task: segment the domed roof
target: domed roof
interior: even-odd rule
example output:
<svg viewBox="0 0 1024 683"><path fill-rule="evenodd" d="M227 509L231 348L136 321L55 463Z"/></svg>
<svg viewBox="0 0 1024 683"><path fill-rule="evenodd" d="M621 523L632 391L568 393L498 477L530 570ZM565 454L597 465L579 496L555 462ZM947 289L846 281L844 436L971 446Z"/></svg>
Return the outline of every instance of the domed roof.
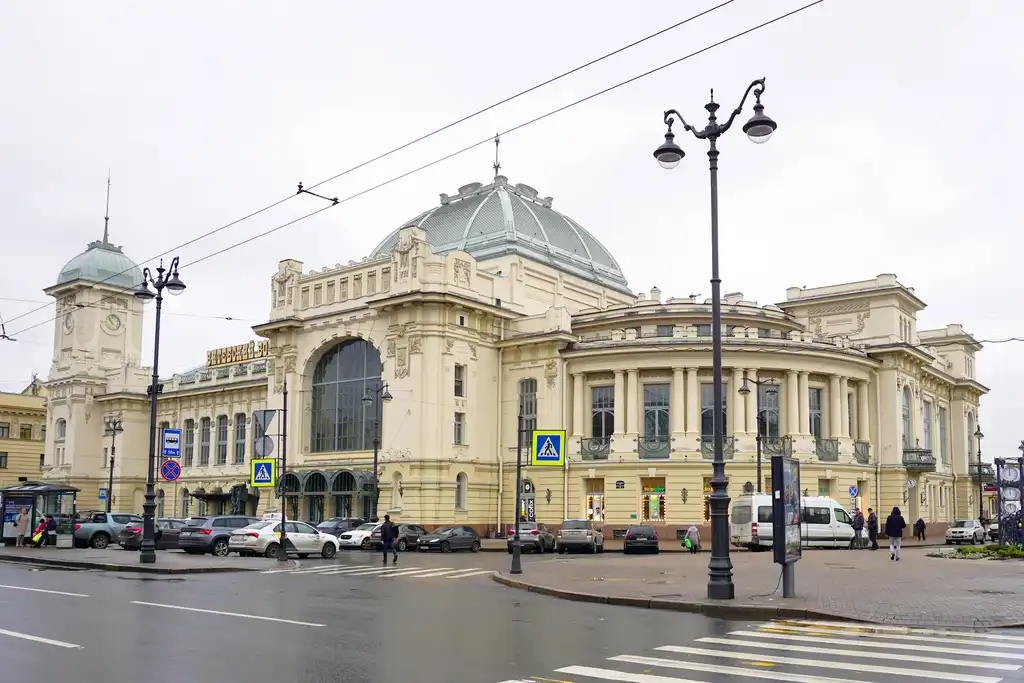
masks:
<svg viewBox="0 0 1024 683"><path fill-rule="evenodd" d="M88 244L86 251L72 258L61 270L57 283L61 284L81 279L127 289L137 288L142 283L142 272L138 265L123 253L121 247L110 244L105 230L103 239Z"/></svg>
<svg viewBox="0 0 1024 683"><path fill-rule="evenodd" d="M632 294L617 262L603 245L574 220L552 209L552 197L538 198L538 190L523 184L509 185L506 177L498 175L490 185L473 183L460 188L457 196L440 195L441 205L428 211L405 223L379 244L372 254L372 259L389 254L397 244L400 229L414 225L426 231L426 240L436 252L465 251L480 261L512 253L546 263L558 269L624 293Z"/></svg>

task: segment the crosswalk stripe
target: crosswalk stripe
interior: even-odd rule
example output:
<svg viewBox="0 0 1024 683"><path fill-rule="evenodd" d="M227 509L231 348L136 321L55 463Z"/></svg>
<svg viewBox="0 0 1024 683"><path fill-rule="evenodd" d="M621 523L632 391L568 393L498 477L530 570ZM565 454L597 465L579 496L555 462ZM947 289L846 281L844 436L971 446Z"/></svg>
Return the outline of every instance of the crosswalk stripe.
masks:
<svg viewBox="0 0 1024 683"><path fill-rule="evenodd" d="M964 683L998 683L1002 678L950 673L921 669L910 669L860 663L798 658L742 651L733 651L677 646L661 646L655 650L681 654L751 661L761 661L771 663L873 673L953 681ZM611 660L619 660L617 656Z"/></svg>
<svg viewBox="0 0 1024 683"><path fill-rule="evenodd" d="M394 568L392 567L382 567L378 565L373 566L367 565L363 565L365 566L342 568L337 568L318 574L319 576L344 574L347 575L354 575L377 572L383 570L389 570Z"/></svg>
<svg viewBox="0 0 1024 683"><path fill-rule="evenodd" d="M397 570L397 568L393 566L386 567L366 568L344 572L339 571L334 573L335 575L354 576L366 576L378 574L385 574L393 572Z"/></svg>
<svg viewBox="0 0 1024 683"><path fill-rule="evenodd" d="M486 574L490 574L494 573L494 570L487 569L485 570L475 570L464 573L448 576L444 578L451 579L457 579L464 578Z"/></svg>
<svg viewBox="0 0 1024 683"><path fill-rule="evenodd" d="M395 578L407 575L416 575L436 571L440 568L432 568L428 569L424 568L405 568L378 578ZM416 579L416 576L412 577Z"/></svg>
<svg viewBox="0 0 1024 683"><path fill-rule="evenodd" d="M428 578L441 577L445 575L454 572L458 572L462 570L456 569L438 569L433 571L432 571L421 574L418 574L412 578Z"/></svg>
<svg viewBox="0 0 1024 683"><path fill-rule="evenodd" d="M696 680L645 674L637 674L586 666L569 666L556 670L556 673L588 677L627 683L704 683Z"/></svg>
<svg viewBox="0 0 1024 683"><path fill-rule="evenodd" d="M1002 640L1024 642L1024 636L1017 636L992 633L955 632L955 631L870 624L852 624L848 622L839 622L808 620L776 620L775 625L786 625L819 626L837 630L860 632L886 632L941 636L948 636L953 635L957 637L990 640Z"/></svg>
<svg viewBox="0 0 1024 683"><path fill-rule="evenodd" d="M857 635L884 640L904 640L930 642L936 642L935 636L929 636L906 634L884 633L866 633L846 632L838 635ZM791 626L787 625L782 628L786 631L810 633L828 633L837 634L834 630L822 627ZM955 633L949 633L949 637L945 637L941 639L944 643L977 647L983 645L976 640L964 640L958 639L961 634ZM991 641L984 643L984 647L1019 649L1024 651L1024 643L1020 644L1005 642ZM781 627L781 623L772 625Z"/></svg>
<svg viewBox="0 0 1024 683"><path fill-rule="evenodd" d="M803 646L792 644L772 643L738 639L731 639L712 637L704 637L696 640L700 642L758 649L779 650L797 652L877 659L885 659L886 655L882 653L866 651L862 649L843 649L820 647ZM1008 671L1018 671L1021 667L1016 665L971 661L960 659L918 656L910 654L898 655L902 661Z"/></svg>
<svg viewBox="0 0 1024 683"><path fill-rule="evenodd" d="M612 661L633 663L649 666L707 672L716 674L735 675L744 677L783 681L792 681L796 683L868 683L863 681L856 681L852 679L823 677L787 672L780 672L759 670L703 663L690 660L686 661L626 655L608 658Z"/></svg>
<svg viewBox="0 0 1024 683"><path fill-rule="evenodd" d="M318 566L318 567L302 569L293 570L287 573L294 574L311 574L324 572L328 571L332 571L337 569L337 567L329 566Z"/></svg>
<svg viewBox="0 0 1024 683"><path fill-rule="evenodd" d="M821 635L814 636L810 635L803 636L784 633L775 633L760 631L733 631L728 635L759 638L778 639L792 641L822 643L827 642L831 644L856 646L941 653L978 657L1010 658L1014 659L1021 658L1019 653L999 653L933 646L884 642L886 643L873 642L869 640L855 640L834 638Z"/></svg>

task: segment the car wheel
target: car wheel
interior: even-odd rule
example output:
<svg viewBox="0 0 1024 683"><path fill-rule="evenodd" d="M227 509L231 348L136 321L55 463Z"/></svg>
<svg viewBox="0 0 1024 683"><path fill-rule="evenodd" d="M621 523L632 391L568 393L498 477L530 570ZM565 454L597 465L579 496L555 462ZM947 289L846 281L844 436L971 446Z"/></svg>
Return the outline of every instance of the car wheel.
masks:
<svg viewBox="0 0 1024 683"><path fill-rule="evenodd" d="M404 539L400 539L398 542L397 547L400 552L405 552L407 548L407 541Z"/></svg>
<svg viewBox="0 0 1024 683"><path fill-rule="evenodd" d="M336 554L337 550L336 546L332 543L329 542L324 544L321 552L321 556L325 559L329 559L333 558Z"/></svg>
<svg viewBox="0 0 1024 683"><path fill-rule="evenodd" d="M264 557L271 559L277 559L281 550L280 545L276 543L272 543L267 546L264 552Z"/></svg>
<svg viewBox="0 0 1024 683"><path fill-rule="evenodd" d="M370 548L370 540L368 539L364 539L361 544L361 549L365 550L369 550Z"/></svg>
<svg viewBox="0 0 1024 683"><path fill-rule="evenodd" d="M560 554L565 554L567 549L563 546L557 546L556 544L556 551Z"/></svg>
<svg viewBox="0 0 1024 683"><path fill-rule="evenodd" d="M226 557L229 553L229 547L226 539L217 539L214 543L211 549L211 554L218 557Z"/></svg>
<svg viewBox="0 0 1024 683"><path fill-rule="evenodd" d="M95 549L100 550L106 549L110 542L110 538L105 532L100 532L95 534L90 541L90 546Z"/></svg>
<svg viewBox="0 0 1024 683"><path fill-rule="evenodd" d="M479 540L474 540L470 548L473 553L475 553L479 552L481 548L481 544ZM541 553L543 551L542 547L541 549Z"/></svg>
<svg viewBox="0 0 1024 683"><path fill-rule="evenodd" d="M451 546L449 541L443 541L440 545L440 549L442 553L447 553L451 552Z"/></svg>

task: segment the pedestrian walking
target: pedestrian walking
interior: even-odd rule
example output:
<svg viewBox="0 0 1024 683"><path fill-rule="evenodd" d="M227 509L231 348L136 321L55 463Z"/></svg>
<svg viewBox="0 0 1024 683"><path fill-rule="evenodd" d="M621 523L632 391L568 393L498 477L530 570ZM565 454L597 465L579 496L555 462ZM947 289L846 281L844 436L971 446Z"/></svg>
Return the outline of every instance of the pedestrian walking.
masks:
<svg viewBox="0 0 1024 683"><path fill-rule="evenodd" d="M25 538L28 534L30 520L27 508L21 508L18 513L15 519L16 547L25 547Z"/></svg>
<svg viewBox="0 0 1024 683"><path fill-rule="evenodd" d="M41 518L34 530L31 539L31 543L35 545L35 547L42 547L46 541L46 524L47 522L46 518Z"/></svg>
<svg viewBox="0 0 1024 683"><path fill-rule="evenodd" d="M903 531L907 526L906 522L901 513L899 507L894 507L891 514L888 517L885 523L885 532L889 539L889 544L891 556L891 560L899 561L902 542Z"/></svg>
<svg viewBox="0 0 1024 683"><path fill-rule="evenodd" d="M926 540L925 535L926 525L923 519L919 518L916 522L914 527L915 531L915 536L918 541L922 541Z"/></svg>
<svg viewBox="0 0 1024 683"><path fill-rule="evenodd" d="M693 524L691 524L688 529L684 537L683 545L687 548L687 541L689 541L688 549L691 554L697 554L700 550L700 538L699 529Z"/></svg>
<svg viewBox="0 0 1024 683"><path fill-rule="evenodd" d="M390 519L390 515L386 514L384 522L381 527L381 536L383 555L382 564L387 565L388 554L389 550L393 553L393 564L397 564L398 558L397 540L398 532L398 528Z"/></svg>
<svg viewBox="0 0 1024 683"><path fill-rule="evenodd" d="M850 539L849 549L864 549L863 536L865 523L865 519L863 513L859 508L855 508L854 517L852 521L852 527L855 535Z"/></svg>
<svg viewBox="0 0 1024 683"><path fill-rule="evenodd" d="M879 524L877 515L872 508L868 508L869 515L867 521L869 539L871 543L871 550L878 550L878 536Z"/></svg>

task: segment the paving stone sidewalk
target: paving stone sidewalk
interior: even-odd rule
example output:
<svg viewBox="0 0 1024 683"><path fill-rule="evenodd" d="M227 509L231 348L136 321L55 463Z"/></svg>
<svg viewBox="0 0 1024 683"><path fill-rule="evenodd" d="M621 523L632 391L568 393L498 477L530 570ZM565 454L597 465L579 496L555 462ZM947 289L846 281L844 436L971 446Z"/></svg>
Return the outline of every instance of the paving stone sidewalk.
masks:
<svg viewBox="0 0 1024 683"><path fill-rule="evenodd" d="M499 583L569 599L702 613L725 617L769 618L782 617L833 618L911 626L981 628L1024 626L1024 561L942 559L928 556L931 552L924 549L904 553L901 562L892 562L886 549L807 551L796 567L796 599L781 598L780 567L772 562L772 553L733 553L736 598L732 601L711 601L706 598L708 554L644 556L572 556L524 565L524 574L511 577L506 571L494 576Z"/></svg>
<svg viewBox="0 0 1024 683"><path fill-rule="evenodd" d="M244 558L234 555L222 558L209 555L190 555L178 550L165 550L157 551L155 564L140 565L138 551L126 551L119 548L109 548L104 550L86 549L58 549L54 547L28 548L0 547L0 561L25 563L61 567L161 574L191 574L263 570L278 567L277 561L264 558Z"/></svg>

